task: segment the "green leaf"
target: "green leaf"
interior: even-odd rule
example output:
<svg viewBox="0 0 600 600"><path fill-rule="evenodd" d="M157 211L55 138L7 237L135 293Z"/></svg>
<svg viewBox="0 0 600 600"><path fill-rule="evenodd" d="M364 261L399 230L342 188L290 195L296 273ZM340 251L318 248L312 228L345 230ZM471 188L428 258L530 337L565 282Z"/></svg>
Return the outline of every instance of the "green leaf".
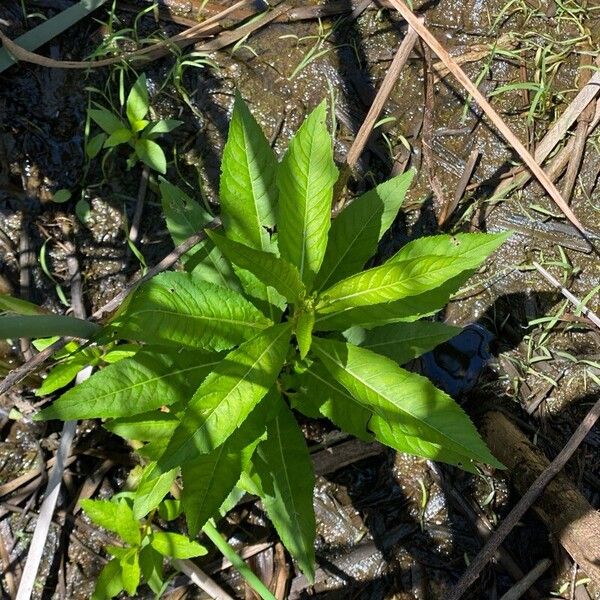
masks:
<svg viewBox="0 0 600 600"><path fill-rule="evenodd" d="M149 441L164 438L170 438L179 421L175 414L156 410L129 417L122 417L111 420L103 424L104 428L121 437L128 440ZM190 394L194 391L192 387Z"/></svg>
<svg viewBox="0 0 600 600"><path fill-rule="evenodd" d="M179 188L166 181L164 178L160 178L160 193L168 230L175 245L179 245L192 235L202 230L213 218L199 203L193 200ZM237 291L241 291L241 287L229 263L210 239L206 238L183 255L182 259L188 272L192 272L200 278L211 283Z"/></svg>
<svg viewBox="0 0 600 600"><path fill-rule="evenodd" d="M120 559L121 571L121 578L124 590L131 596L135 594L141 578L141 569L140 571L138 548L132 548L124 557Z"/></svg>
<svg viewBox="0 0 600 600"><path fill-rule="evenodd" d="M179 245L192 235L201 231L213 218L201 205L190 197L178 187L172 184L162 177L159 177L159 188L161 196L163 210L165 215L168 230L175 245ZM193 252L199 247L195 245L189 253Z"/></svg>
<svg viewBox="0 0 600 600"><path fill-rule="evenodd" d="M122 578L122 573L120 561L114 558L105 565L101 571L96 582L95 590L90 600L104 600L112 598L118 595L124 588Z"/></svg>
<svg viewBox="0 0 600 600"><path fill-rule="evenodd" d="M139 563L142 576L152 591L156 594L160 594L163 586L163 558L161 554L155 550L152 546L148 544L142 548L139 554Z"/></svg>
<svg viewBox="0 0 600 600"><path fill-rule="evenodd" d="M323 101L305 121L291 141L278 171L277 182L279 189L278 229L279 236L278 241L282 257L298 268L302 279L309 290L322 263L327 245L333 189L338 174L333 161L332 143L326 124L327 105Z"/></svg>
<svg viewBox="0 0 600 600"><path fill-rule="evenodd" d="M46 310L36 304L5 294L0 294L0 311L10 313L25 315L38 315L49 314Z"/></svg>
<svg viewBox="0 0 600 600"><path fill-rule="evenodd" d="M274 153L259 126L240 96L236 94L228 138L224 150L221 170L220 191L221 213L224 228L229 238L258 250L268 251L269 235L265 228L272 228L275 224L274 212L277 202L277 189L275 183L277 164Z"/></svg>
<svg viewBox="0 0 600 600"><path fill-rule="evenodd" d="M301 312L297 320L295 331L296 338L300 352L301 359L304 359L310 349L312 340L312 333L315 321L315 314L313 310L306 310Z"/></svg>
<svg viewBox="0 0 600 600"><path fill-rule="evenodd" d="M149 463L145 468L135 493L133 504L133 514L136 519L140 519L144 517L158 506L169 492L172 484L176 478L178 470L174 469L156 476L155 471L156 463Z"/></svg>
<svg viewBox="0 0 600 600"><path fill-rule="evenodd" d="M319 361L315 361L306 371L297 376L299 387L298 391L293 397L294 408L313 418L325 417L343 430L364 441L372 441L373 437L368 430L368 422L372 415L372 411L359 402L342 386L333 378Z"/></svg>
<svg viewBox="0 0 600 600"><path fill-rule="evenodd" d="M103 132L96 135L89 139L86 145L85 149L86 155L90 160L96 157L102 149L107 138L107 134Z"/></svg>
<svg viewBox="0 0 600 600"><path fill-rule="evenodd" d="M228 138L224 151L221 169L220 192L221 216L228 239L242 243L256 250L271 251L272 243L267 228L273 228L275 224L275 210L277 203L277 188L275 182L277 163L274 153L260 128L239 95L236 95ZM249 273L238 273L246 292L250 295L266 302L266 313L273 321L278 320L280 312L272 308L280 305L278 294Z"/></svg>
<svg viewBox="0 0 600 600"><path fill-rule="evenodd" d="M257 459L253 460L254 469L261 482L261 498L266 510L284 545L298 563L303 572L310 581L314 580L315 543L315 518L313 506L314 473L309 453L302 433L297 424L291 411L282 403L278 416L267 424L267 439L257 447Z"/></svg>
<svg viewBox="0 0 600 600"><path fill-rule="evenodd" d="M361 270L365 264L376 252L378 243L394 221L414 176L414 169L381 184L353 201L334 219L330 229L328 242L324 260L315 281L315 289L323 289Z"/></svg>
<svg viewBox="0 0 600 600"><path fill-rule="evenodd" d="M284 260L271 253L253 249L243 244L228 239L207 229L206 234L231 262L240 267L249 271L265 284L273 287L291 303L295 303L305 292L305 288L296 268Z"/></svg>
<svg viewBox="0 0 600 600"><path fill-rule="evenodd" d="M184 122L178 120L170 119L166 119L151 123L144 131L143 135L148 138L151 136L162 134L169 133L179 127Z"/></svg>
<svg viewBox="0 0 600 600"><path fill-rule="evenodd" d="M149 100L147 86L146 76L143 72L135 82L131 89L126 102L126 113L129 121L132 125L136 121L144 119L149 109Z"/></svg>
<svg viewBox="0 0 600 600"><path fill-rule="evenodd" d="M377 433L377 428L372 424L387 423L391 435L384 442L398 450L453 464L457 455L462 456L462 467L468 469L470 461L476 460L495 466L501 466L488 450L468 417L450 397L436 388L424 377L404 370L391 360L365 349L332 340L314 338L313 351L324 364L327 369L356 399L373 412L377 419L371 419L371 429ZM434 455L426 444L435 445Z"/></svg>
<svg viewBox="0 0 600 600"><path fill-rule="evenodd" d="M199 280L186 273L166 272L156 276L137 290L129 303L113 322L119 334L125 338L153 343L221 350L229 348L247 339L271 324L251 303L236 292Z"/></svg>
<svg viewBox="0 0 600 600"><path fill-rule="evenodd" d="M117 146L121 144L127 143L131 140L133 135L131 130L126 128L122 128L115 131L108 137L104 144L104 148L109 148Z"/></svg>
<svg viewBox="0 0 600 600"><path fill-rule="evenodd" d="M493 250L507 238L507 234L459 234L455 236L434 236L430 238L422 238L407 245L383 265L360 273L335 284L323 293L317 309L320 314L327 314L359 306L389 302L424 293L465 272L477 268Z"/></svg>
<svg viewBox="0 0 600 600"><path fill-rule="evenodd" d="M34 337L69 336L88 339L94 336L101 328L98 324L73 317L61 315L39 314L41 315L10 315L0 316L0 339L13 339Z"/></svg>
<svg viewBox="0 0 600 600"><path fill-rule="evenodd" d="M206 548L196 542L189 539L185 536L180 534L169 532L157 532L152 535L151 546L158 552L166 557L181 559L185 559L200 556L207 554Z"/></svg>
<svg viewBox="0 0 600 600"><path fill-rule="evenodd" d="M171 521L176 519L182 514L183 510L183 503L179 500L174 500L169 499L162 501L158 508L158 512L161 518L166 521Z"/></svg>
<svg viewBox="0 0 600 600"><path fill-rule="evenodd" d="M42 397L64 387L73 381L77 375L88 363L87 357L83 356L79 359L66 361L58 364L51 369L47 376L43 381L41 386L35 392L36 397Z"/></svg>
<svg viewBox="0 0 600 600"><path fill-rule="evenodd" d="M63 188L56 191L53 195L52 201L55 203L64 203L68 201L72 196L71 191Z"/></svg>
<svg viewBox="0 0 600 600"><path fill-rule="evenodd" d="M69 420L104 417L118 417L129 416L179 402L186 401L212 368L220 363L221 357L200 352L173 353L140 352L134 357L120 361L103 369L76 387L66 392L51 405L38 414L37 419L54 419Z"/></svg>
<svg viewBox="0 0 600 600"><path fill-rule="evenodd" d="M182 497L189 534L194 537L209 519L215 516L238 481L243 470L247 469L251 457L265 430L265 409L271 400L269 396L262 399L242 424L222 445L207 454L202 454L182 465L183 490Z"/></svg>
<svg viewBox="0 0 600 600"><path fill-rule="evenodd" d="M488 256L508 239L513 233L509 231L496 234L470 233L461 233L453 235L439 235L420 238L408 243L387 261L388 264L410 260L416 258L438 256L455 258L463 270L477 268Z"/></svg>
<svg viewBox="0 0 600 600"><path fill-rule="evenodd" d="M103 528L118 534L125 542L133 546L138 546L141 541L139 523L128 504L122 500L120 503L104 500L95 500L83 499L81 503L82 508L92 521Z"/></svg>
<svg viewBox="0 0 600 600"><path fill-rule="evenodd" d="M286 356L291 333L289 323L283 323L267 329L229 353L198 389L191 400L173 437L166 451L159 461L159 465L163 472L194 458L200 454L211 452L225 441L243 422L273 384L281 369Z"/></svg>
<svg viewBox="0 0 600 600"><path fill-rule="evenodd" d="M140 159L148 166L153 169L162 174L166 174L166 158L162 149L156 142L146 139L138 139L135 144L135 152Z"/></svg>
<svg viewBox="0 0 600 600"><path fill-rule="evenodd" d="M127 129L126 125L114 114L105 108L100 107L88 110L88 114L91 119L99 125L104 132L109 135L120 129Z"/></svg>
<svg viewBox="0 0 600 600"><path fill-rule="evenodd" d="M411 323L398 323L376 328L370 331L366 331L360 328L354 328L345 333L345 337L349 342L390 358L400 365L404 364L432 349L460 333L461 328L447 325L443 323L430 321L419 321Z"/></svg>
<svg viewBox="0 0 600 600"><path fill-rule="evenodd" d="M315 322L315 331L345 330L354 326L370 328L403 321L410 322L435 314L447 304L451 294L455 293L473 274L474 270L469 270L421 294L386 303L347 309L338 313L323 315L317 315Z"/></svg>
<svg viewBox="0 0 600 600"><path fill-rule="evenodd" d="M148 126L150 122L148 120L144 119L140 119L132 123L130 123L132 131L135 133L137 133L143 130Z"/></svg>

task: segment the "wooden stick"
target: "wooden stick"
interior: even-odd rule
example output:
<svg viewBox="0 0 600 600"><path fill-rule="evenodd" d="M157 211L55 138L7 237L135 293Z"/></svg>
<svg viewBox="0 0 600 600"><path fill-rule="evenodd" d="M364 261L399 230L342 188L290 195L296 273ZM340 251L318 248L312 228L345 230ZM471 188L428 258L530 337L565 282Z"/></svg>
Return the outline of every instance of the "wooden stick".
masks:
<svg viewBox="0 0 600 600"><path fill-rule="evenodd" d="M346 163L335 186L334 199L340 199L335 210L339 212L345 203L341 198L342 193L355 166L366 145L376 123L413 48L418 37L415 31L409 27L406 35L399 47L370 108L346 156Z"/></svg>
<svg viewBox="0 0 600 600"><path fill-rule="evenodd" d="M415 15L402 0L389 0L409 24L436 54L465 89L476 101L506 140L516 151L563 213L586 238L587 232L579 220L562 197L559 191L533 157L492 106L445 49ZM596 73L599 77L600 82L600 73Z"/></svg>
<svg viewBox="0 0 600 600"><path fill-rule="evenodd" d="M480 574L506 537L512 530L527 511L540 496L548 485L564 467L592 428L600 416L600 400L598 400L591 409L556 458L546 467L542 471L496 530L482 549L476 556L449 595L447 600L459 600ZM596 566L598 574L598 583L600 583L600 567ZM596 514L590 506L590 514ZM583 555L577 562L581 561L585 562ZM506 461L507 457L501 456L500 459Z"/></svg>
<svg viewBox="0 0 600 600"><path fill-rule="evenodd" d="M600 317L582 303L583 302L579 299L567 289L545 269L535 261L533 265L540 274L549 282L559 290L563 295L566 298L592 322L600 329Z"/></svg>
<svg viewBox="0 0 600 600"><path fill-rule="evenodd" d="M506 593L499 600L517 600L522 597L541 575L549 568L552 563L550 559L543 559L520 581L516 584Z"/></svg>

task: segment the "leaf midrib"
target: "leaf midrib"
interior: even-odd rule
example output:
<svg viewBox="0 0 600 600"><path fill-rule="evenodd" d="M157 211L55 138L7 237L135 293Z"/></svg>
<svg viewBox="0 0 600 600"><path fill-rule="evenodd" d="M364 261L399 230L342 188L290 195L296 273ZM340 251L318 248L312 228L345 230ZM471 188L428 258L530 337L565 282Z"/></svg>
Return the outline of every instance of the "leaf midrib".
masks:
<svg viewBox="0 0 600 600"><path fill-rule="evenodd" d="M471 458L476 453L461 443L454 440L434 426L409 412L402 407L390 400L375 388L367 383L352 370L347 365L343 365L339 362L320 346L318 351L322 352L331 360L341 368L350 374L365 387L378 396L384 399L395 407L401 412L409 417L422 423L432 430L439 434L442 438L449 441L453 446L456 445L466 451L465 457ZM375 412L376 408L381 410L381 407L376 407L372 407L374 413L381 418L386 419L385 415L380 413L379 410ZM436 443L428 440L424 440L430 443Z"/></svg>
<svg viewBox="0 0 600 600"><path fill-rule="evenodd" d="M218 323L222 323L248 326L257 329L263 329L269 325L269 323L257 323L256 320L252 321L236 320L217 317L213 317L188 313L183 313L176 311L169 311L165 309L143 309L131 314L130 316L138 315L148 313L157 314L162 314L170 316L178 316L182 318L203 321L217 321Z"/></svg>
<svg viewBox="0 0 600 600"><path fill-rule="evenodd" d="M342 263L345 257L350 254L350 250L354 247L358 238L362 235L367 228L375 217L376 212L372 212L368 220L365 224L353 238L346 248L341 254L339 259L333 265L322 284L320 284L319 289L323 289L329 281L332 276L336 270Z"/></svg>
<svg viewBox="0 0 600 600"><path fill-rule="evenodd" d="M300 545L302 548L305 555L309 554L306 546L304 538L302 535L302 527L297 516L301 513L297 509L288 473L287 464L283 451L283 441L281 437L281 430L278 417L275 421L277 432L277 449L281 463L283 467L288 494L289 502L291 503L293 510L294 521L298 530L300 541Z"/></svg>
<svg viewBox="0 0 600 600"><path fill-rule="evenodd" d="M423 277L423 273L403 279L402 281L397 281L374 288L363 289L353 293L331 299L330 301L317 308L317 311L332 307L339 303L345 302L350 299L358 297L375 292L381 291L398 286L406 286L415 280ZM449 265L447 264L437 269L427 271L427 275L431 275L448 268ZM440 255L424 255L418 259L436 258L440 258ZM391 263L390 266L394 267L401 266L397 263ZM368 272L366 271L352 277L357 277ZM421 291L410 295L417 295L424 292ZM398 297L397 299L401 299L408 296ZM347 308L355 308L354 306Z"/></svg>
<svg viewBox="0 0 600 600"><path fill-rule="evenodd" d="M96 401L125 392L133 390L138 387L146 385L174 376L186 373L192 371L209 367L220 364L221 360L208 363L204 363L200 365L196 365L183 369L176 370L165 374L150 378L128 386L122 387L116 390L108 392L104 394L94 396L94 401ZM77 390L79 396L80 392L81 391Z"/></svg>
<svg viewBox="0 0 600 600"><path fill-rule="evenodd" d="M191 434L187 435L177 449L178 452L187 442L192 440L197 436L200 431L204 432L207 424L212 416L223 403L227 402L232 393L244 382L245 382L249 374L254 370L256 365L271 349L279 340L282 335L286 334L289 330L288 328L284 328L280 334L275 338L271 342L253 362L248 368L243 377L239 378L235 385L224 395L219 403L215 406L210 411L206 416L201 424ZM210 395L210 393L205 395Z"/></svg>

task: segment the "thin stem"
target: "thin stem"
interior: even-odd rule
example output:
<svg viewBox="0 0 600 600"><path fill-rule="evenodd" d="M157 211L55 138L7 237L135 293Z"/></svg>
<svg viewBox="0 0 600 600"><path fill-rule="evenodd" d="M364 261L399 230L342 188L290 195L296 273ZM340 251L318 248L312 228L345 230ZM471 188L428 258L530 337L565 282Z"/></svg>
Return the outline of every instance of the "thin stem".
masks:
<svg viewBox="0 0 600 600"><path fill-rule="evenodd" d="M215 545L218 549L232 564L240 573L254 591L264 600L276 600L275 597L265 585L247 565L244 561L224 538L217 529L211 519L203 526L203 531Z"/></svg>

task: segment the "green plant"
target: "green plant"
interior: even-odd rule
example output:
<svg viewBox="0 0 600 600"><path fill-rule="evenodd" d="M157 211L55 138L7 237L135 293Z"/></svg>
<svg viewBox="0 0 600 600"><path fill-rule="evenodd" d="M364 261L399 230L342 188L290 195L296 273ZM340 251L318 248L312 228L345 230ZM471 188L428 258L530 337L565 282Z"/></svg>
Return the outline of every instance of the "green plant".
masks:
<svg viewBox="0 0 600 600"><path fill-rule="evenodd" d="M312 417L326 417L340 428L364 440L376 439L395 449L477 471L478 461L499 467L462 408L423 377L399 366L455 335L457 328L422 318L436 313L507 235L472 234L442 235L412 241L381 265L362 271L396 216L413 176L412 171L391 179L353 201L331 222L333 186L337 178L324 102L303 122L279 165L259 125L238 96L222 161L220 200L224 235L207 230L207 238L183 256L185 272L165 272L140 285L99 334L92 334L97 344L128 342L123 356L64 394L39 414L40 419L102 418L106 429L135 443L144 469L135 492L122 510L149 524L169 493L179 496L190 536L212 532L210 519L231 509L244 491L258 495L284 544L308 578L313 577L315 521L312 502L314 478L309 452L293 411ZM207 225L213 216L163 178L160 187L167 223L175 244Z"/></svg>
<svg viewBox="0 0 600 600"><path fill-rule="evenodd" d="M88 110L89 117L101 128L102 132L89 139L86 148L88 158L94 158L103 148L110 150L121 145L128 145L133 149L126 163L130 169L139 159L149 167L163 174L166 173L166 159L163 150L154 140L163 134L171 132L181 124L179 120L168 119L151 122L147 118L150 109L146 78L145 74L141 74L130 90L126 102L126 113L127 121L123 120L120 115L98 104Z"/></svg>

